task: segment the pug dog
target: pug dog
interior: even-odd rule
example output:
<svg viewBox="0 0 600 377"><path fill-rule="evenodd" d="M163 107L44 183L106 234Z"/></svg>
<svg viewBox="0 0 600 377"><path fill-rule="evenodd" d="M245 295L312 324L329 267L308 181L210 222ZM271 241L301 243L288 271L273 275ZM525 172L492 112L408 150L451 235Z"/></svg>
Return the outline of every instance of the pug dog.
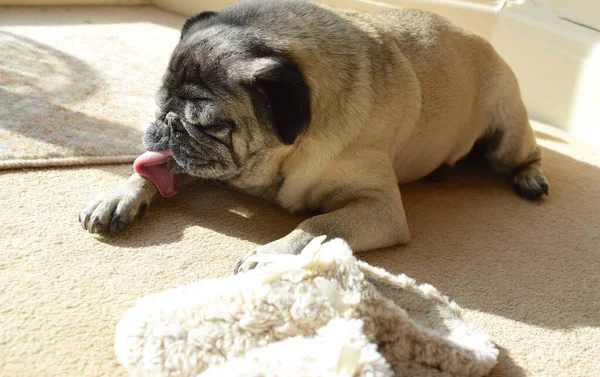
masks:
<svg viewBox="0 0 600 377"><path fill-rule="evenodd" d="M222 182L238 190L276 202L287 210L314 213L291 233L244 255L234 268L237 273L256 267L255 254L271 253L297 254L315 237L323 235L345 239L355 252L409 243L410 235L398 185L424 178L442 166L455 164L477 146L494 169L512 174L512 182L518 194L533 201L548 193L548 184L542 169L541 156L514 73L487 41L437 15L421 10L391 10L373 13L336 9L303 0L250 0L234 4L218 12L204 12L186 20L179 39L157 95L158 109L156 119L148 128L143 139L147 152L135 161L136 173L119 187L89 203L78 217L83 227L91 233L118 232L144 214L154 198L177 193L177 177L194 177Z"/></svg>

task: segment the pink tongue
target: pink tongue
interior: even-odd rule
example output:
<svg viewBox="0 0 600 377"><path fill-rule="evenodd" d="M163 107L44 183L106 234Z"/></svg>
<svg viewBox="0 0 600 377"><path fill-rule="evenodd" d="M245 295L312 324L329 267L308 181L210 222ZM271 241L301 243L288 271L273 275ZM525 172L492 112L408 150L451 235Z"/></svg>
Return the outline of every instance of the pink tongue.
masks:
<svg viewBox="0 0 600 377"><path fill-rule="evenodd" d="M178 175L171 173L168 169L167 162L172 153L170 149L158 152L146 152L141 155L134 161L133 166L135 172L153 182L162 196L167 197L173 196L177 193Z"/></svg>

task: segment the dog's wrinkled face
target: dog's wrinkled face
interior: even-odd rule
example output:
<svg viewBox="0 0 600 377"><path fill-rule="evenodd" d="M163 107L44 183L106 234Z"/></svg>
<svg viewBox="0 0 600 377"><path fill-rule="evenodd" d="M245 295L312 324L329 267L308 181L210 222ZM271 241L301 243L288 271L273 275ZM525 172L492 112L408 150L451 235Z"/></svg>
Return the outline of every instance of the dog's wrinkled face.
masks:
<svg viewBox="0 0 600 377"><path fill-rule="evenodd" d="M310 93L305 80L296 63L283 54L274 52L257 39L249 28L242 25L232 25L226 16L211 12L201 14L187 21L183 29L181 39L173 54L157 96L159 109L155 121L147 130L144 137L144 144L149 151L172 150L170 170L210 179L229 180L240 174L249 158L266 149L293 143L310 121Z"/></svg>

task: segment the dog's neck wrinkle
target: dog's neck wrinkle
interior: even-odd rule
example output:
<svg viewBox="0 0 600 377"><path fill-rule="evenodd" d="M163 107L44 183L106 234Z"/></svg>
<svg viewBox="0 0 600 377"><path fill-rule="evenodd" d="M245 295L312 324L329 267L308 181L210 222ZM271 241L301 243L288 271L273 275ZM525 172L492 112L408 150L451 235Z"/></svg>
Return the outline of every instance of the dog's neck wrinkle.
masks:
<svg viewBox="0 0 600 377"><path fill-rule="evenodd" d="M292 151L294 146L281 146L278 147L261 150L249 156L244 165L242 172L234 179L229 182L229 184L242 191L248 194L266 199L271 201L275 201L279 190L285 177L283 176L281 167L283 162Z"/></svg>
<svg viewBox="0 0 600 377"><path fill-rule="evenodd" d="M318 178L334 159L336 155L342 152L343 148L337 148L343 144L338 142L331 144L331 139L322 134L313 136L306 134L299 137L294 145L266 149L255 153L248 158L241 173L233 179L228 182L233 187L247 194L275 202L292 212L304 211L308 208L306 200L311 188L315 185Z"/></svg>

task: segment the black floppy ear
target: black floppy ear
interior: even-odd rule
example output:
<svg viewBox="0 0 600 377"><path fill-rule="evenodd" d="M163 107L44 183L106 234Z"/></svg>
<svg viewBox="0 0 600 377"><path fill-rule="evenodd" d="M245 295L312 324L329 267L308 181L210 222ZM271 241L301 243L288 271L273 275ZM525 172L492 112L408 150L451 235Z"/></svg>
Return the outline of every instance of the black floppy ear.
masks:
<svg viewBox="0 0 600 377"><path fill-rule="evenodd" d="M184 24L181 31L180 39L184 39L182 38L189 32L191 28L194 24L203 20L205 20L217 15L217 12L211 11L205 11L187 19Z"/></svg>
<svg viewBox="0 0 600 377"><path fill-rule="evenodd" d="M310 90L305 78L296 63L287 58L278 58L272 60L256 73L252 87L253 106L260 121L266 121L271 124L281 141L290 146L308 125L311 117L310 102Z"/></svg>

